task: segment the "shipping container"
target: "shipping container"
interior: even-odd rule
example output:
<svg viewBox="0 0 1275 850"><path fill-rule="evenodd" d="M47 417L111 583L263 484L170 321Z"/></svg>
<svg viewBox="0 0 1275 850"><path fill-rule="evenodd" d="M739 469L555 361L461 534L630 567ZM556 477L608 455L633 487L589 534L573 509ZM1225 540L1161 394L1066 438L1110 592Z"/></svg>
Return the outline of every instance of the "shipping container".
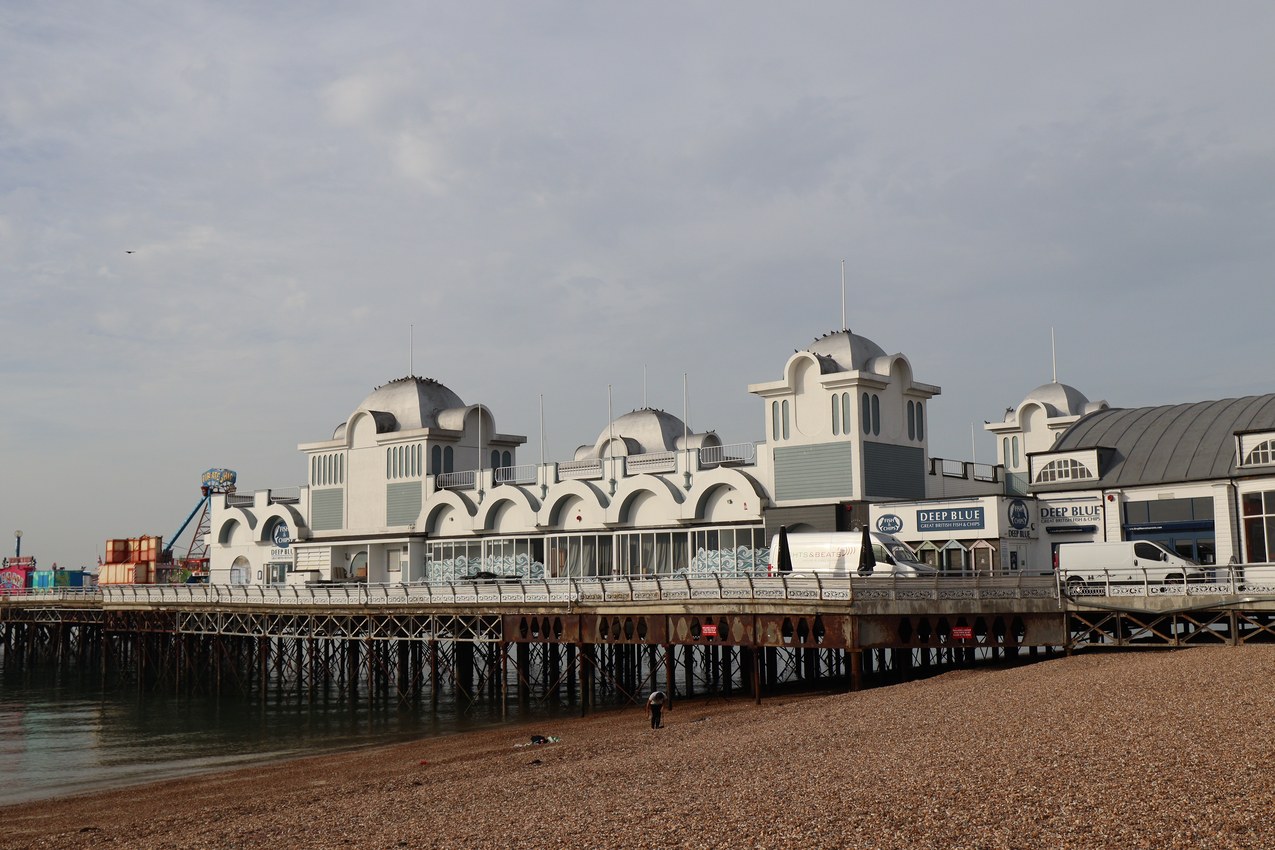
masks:
<svg viewBox="0 0 1275 850"><path fill-rule="evenodd" d="M54 572L51 570L36 570L31 573L29 577L30 582L29 587L34 590L40 590L44 591L51 590L54 586Z"/></svg>
<svg viewBox="0 0 1275 850"><path fill-rule="evenodd" d="M0 594L25 593L29 580L29 574L33 571L25 564L18 565L7 565L0 569Z"/></svg>
<svg viewBox="0 0 1275 850"><path fill-rule="evenodd" d="M129 541L125 539L108 539L106 543L105 563L110 564L116 564L128 562L129 548Z"/></svg>

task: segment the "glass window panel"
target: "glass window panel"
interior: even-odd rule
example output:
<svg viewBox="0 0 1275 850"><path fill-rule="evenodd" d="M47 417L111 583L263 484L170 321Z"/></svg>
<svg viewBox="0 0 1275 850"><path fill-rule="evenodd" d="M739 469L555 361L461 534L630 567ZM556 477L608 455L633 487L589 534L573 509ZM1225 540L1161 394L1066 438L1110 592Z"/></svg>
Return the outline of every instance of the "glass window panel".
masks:
<svg viewBox="0 0 1275 850"><path fill-rule="evenodd" d="M1267 562L1265 525L1263 519L1259 517L1251 517L1244 520L1246 544L1246 561L1252 563L1262 563Z"/></svg>
<svg viewBox="0 0 1275 850"><path fill-rule="evenodd" d="M832 432L834 436L840 435L840 410L839 399L835 393L831 399L831 410Z"/></svg>

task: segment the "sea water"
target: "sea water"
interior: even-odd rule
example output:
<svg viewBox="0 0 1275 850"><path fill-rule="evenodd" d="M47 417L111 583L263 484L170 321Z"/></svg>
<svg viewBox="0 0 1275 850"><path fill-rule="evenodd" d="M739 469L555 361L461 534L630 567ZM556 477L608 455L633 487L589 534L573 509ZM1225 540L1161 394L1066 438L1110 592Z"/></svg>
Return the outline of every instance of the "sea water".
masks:
<svg viewBox="0 0 1275 850"><path fill-rule="evenodd" d="M369 706L366 699L352 702L335 698L311 703L295 694L272 694L267 698L180 696L139 690L135 684L105 689L90 676L51 670L4 670L0 664L0 804L24 803L299 756L333 752L453 733L523 719L547 718L567 711L549 706L518 710L514 702L503 710L500 704L457 704L449 696L433 706L428 698L409 706Z"/></svg>

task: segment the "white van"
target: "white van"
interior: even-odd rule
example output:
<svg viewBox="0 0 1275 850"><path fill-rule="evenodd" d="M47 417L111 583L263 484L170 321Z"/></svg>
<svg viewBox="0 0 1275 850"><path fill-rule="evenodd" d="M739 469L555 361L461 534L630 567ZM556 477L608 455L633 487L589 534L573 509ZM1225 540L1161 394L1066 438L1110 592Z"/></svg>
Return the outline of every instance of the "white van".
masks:
<svg viewBox="0 0 1275 850"><path fill-rule="evenodd" d="M830 533L788 533L787 538L792 564L791 576L806 576L816 574L833 578L862 577L917 577L938 575L937 569L921 562L914 551L905 543L892 535L876 532L870 532L876 564L871 572L859 572L859 564L863 538L862 531ZM770 576L784 576L778 569L779 539L778 533L771 540L768 572Z"/></svg>
<svg viewBox="0 0 1275 850"><path fill-rule="evenodd" d="M1148 541L1124 541L1063 544L1058 546L1057 561L1060 580L1072 591L1091 583L1121 583L1182 584L1186 581L1207 581L1207 574L1199 565L1168 550L1159 544Z"/></svg>

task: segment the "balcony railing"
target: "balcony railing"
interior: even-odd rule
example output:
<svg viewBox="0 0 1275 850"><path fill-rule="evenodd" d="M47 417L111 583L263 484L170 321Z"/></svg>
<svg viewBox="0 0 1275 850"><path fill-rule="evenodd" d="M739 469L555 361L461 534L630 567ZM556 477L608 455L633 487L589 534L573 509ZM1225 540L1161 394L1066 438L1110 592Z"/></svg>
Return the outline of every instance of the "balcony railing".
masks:
<svg viewBox="0 0 1275 850"><path fill-rule="evenodd" d="M472 470L458 472L442 473L435 476L435 488L441 490L469 490L476 489L477 483L477 472Z"/></svg>
<svg viewBox="0 0 1275 850"><path fill-rule="evenodd" d="M514 484L518 485L533 484L537 481L537 472L538 466L534 464L526 464L517 466L499 467L494 470L494 479L497 484Z"/></svg>
<svg viewBox="0 0 1275 850"><path fill-rule="evenodd" d="M625 458L625 464L626 470L632 473L652 473L674 471L677 467L677 457L675 452L663 452L629 456Z"/></svg>
<svg viewBox="0 0 1275 850"><path fill-rule="evenodd" d="M726 465L753 465L756 461L756 445L752 443L740 443L727 445L703 447L699 451L699 468L707 468Z"/></svg>
<svg viewBox="0 0 1275 850"><path fill-rule="evenodd" d="M601 459L594 459L567 462L557 464L558 476L560 480L598 479L603 475Z"/></svg>

